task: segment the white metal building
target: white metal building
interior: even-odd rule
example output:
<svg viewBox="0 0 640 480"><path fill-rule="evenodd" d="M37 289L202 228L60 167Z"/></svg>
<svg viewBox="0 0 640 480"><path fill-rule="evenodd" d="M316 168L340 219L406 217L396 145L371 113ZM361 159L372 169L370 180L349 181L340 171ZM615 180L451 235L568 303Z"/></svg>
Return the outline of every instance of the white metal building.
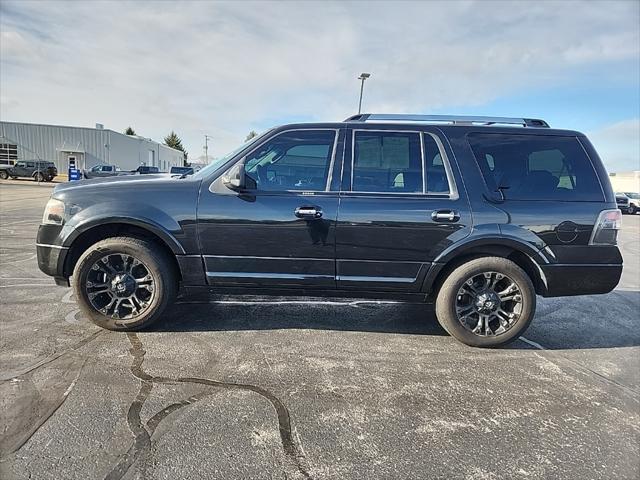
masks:
<svg viewBox="0 0 640 480"><path fill-rule="evenodd" d="M629 192L640 193L640 170L630 171L613 173L609 173L609 176L612 187L615 192Z"/></svg>
<svg viewBox="0 0 640 480"><path fill-rule="evenodd" d="M138 136L129 136L104 128L99 124L92 128L8 122L0 121L0 163L12 164L19 160L36 160L54 161L60 173L66 173L70 159L74 159L78 168L90 168L98 164L110 164L119 166L123 170L135 170L139 165L158 166L160 171L169 171L170 167L183 165L183 153L152 140Z"/></svg>

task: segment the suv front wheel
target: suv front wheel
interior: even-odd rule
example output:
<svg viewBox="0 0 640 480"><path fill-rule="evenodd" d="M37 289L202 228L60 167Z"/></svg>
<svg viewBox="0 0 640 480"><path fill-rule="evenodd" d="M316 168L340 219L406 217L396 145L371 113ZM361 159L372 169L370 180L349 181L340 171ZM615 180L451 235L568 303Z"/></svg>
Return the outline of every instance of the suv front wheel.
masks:
<svg viewBox="0 0 640 480"><path fill-rule="evenodd" d="M454 269L446 278L440 289L436 301L436 315L440 324L451 335L467 345L479 347L494 347L506 344L518 338L528 327L535 313L536 303L536 296L533 284L526 272L513 262L502 257L482 257L467 262Z"/></svg>
<svg viewBox="0 0 640 480"><path fill-rule="evenodd" d="M73 287L80 307L93 323L108 330L129 331L144 328L157 320L169 304L173 302L177 292L177 282L175 269L169 256L155 244L149 241L126 237L103 239L81 255L74 270L73 279Z"/></svg>

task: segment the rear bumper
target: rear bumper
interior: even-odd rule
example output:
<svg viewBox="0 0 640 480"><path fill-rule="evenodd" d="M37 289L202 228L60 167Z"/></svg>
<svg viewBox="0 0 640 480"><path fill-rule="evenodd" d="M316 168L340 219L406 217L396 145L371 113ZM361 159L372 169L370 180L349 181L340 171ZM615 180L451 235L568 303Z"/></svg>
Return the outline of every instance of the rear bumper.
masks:
<svg viewBox="0 0 640 480"><path fill-rule="evenodd" d="M540 266L546 279L546 287L543 293L543 297L571 296L576 295L603 294L612 291L617 285L620 279L622 272L623 264L553 264L549 265Z"/></svg>

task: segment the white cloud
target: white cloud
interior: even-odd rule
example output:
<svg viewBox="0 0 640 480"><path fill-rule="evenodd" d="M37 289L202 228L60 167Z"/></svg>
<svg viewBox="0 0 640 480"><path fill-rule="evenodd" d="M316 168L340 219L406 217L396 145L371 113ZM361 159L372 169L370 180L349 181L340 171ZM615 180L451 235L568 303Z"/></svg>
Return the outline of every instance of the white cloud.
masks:
<svg viewBox="0 0 640 480"><path fill-rule="evenodd" d="M612 172L616 172L632 170L640 170L640 119L636 118L619 122L589 133L588 136L606 166L608 171Z"/></svg>
<svg viewBox="0 0 640 480"><path fill-rule="evenodd" d="M132 124L140 134L159 139L172 128L182 135L191 154L200 155L204 132L215 137L210 152L217 156L234 147L252 129L258 129L285 118L311 120L342 120L357 108L358 81L354 78L362 71L374 72L364 92L366 111L426 111L430 109L483 104L501 96L534 87L562 85L570 81L578 68L637 62L640 41L638 30L638 2L575 3L439 2L348 3L312 2L179 2L1 2L2 51L0 77L3 98L1 116L8 120L90 125L97 121L119 131ZM611 75L626 75L612 68Z"/></svg>

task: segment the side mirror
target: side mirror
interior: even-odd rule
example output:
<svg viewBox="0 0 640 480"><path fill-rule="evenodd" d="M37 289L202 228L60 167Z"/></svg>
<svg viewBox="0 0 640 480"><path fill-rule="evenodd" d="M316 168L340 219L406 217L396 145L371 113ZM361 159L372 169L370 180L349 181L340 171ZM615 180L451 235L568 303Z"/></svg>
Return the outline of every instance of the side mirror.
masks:
<svg viewBox="0 0 640 480"><path fill-rule="evenodd" d="M232 190L241 190L245 188L245 169L244 162L242 161L233 166L233 167L223 174L222 179L223 184L228 188Z"/></svg>

